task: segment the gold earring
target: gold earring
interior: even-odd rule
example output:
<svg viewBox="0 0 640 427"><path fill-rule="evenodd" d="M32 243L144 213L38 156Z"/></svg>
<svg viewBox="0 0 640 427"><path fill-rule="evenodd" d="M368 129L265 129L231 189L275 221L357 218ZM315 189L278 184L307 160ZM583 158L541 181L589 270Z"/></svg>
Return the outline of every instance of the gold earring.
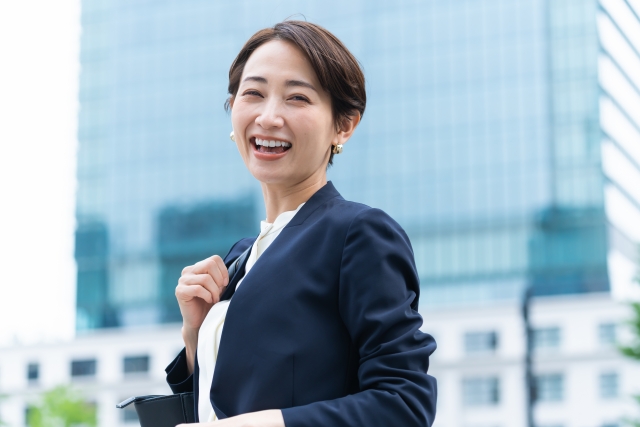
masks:
<svg viewBox="0 0 640 427"><path fill-rule="evenodd" d="M337 144L333 146L332 151L333 154L338 154L342 153L343 149L343 144Z"/></svg>
<svg viewBox="0 0 640 427"><path fill-rule="evenodd" d="M230 139L235 142L235 138L234 131L231 131L230 135Z"/></svg>

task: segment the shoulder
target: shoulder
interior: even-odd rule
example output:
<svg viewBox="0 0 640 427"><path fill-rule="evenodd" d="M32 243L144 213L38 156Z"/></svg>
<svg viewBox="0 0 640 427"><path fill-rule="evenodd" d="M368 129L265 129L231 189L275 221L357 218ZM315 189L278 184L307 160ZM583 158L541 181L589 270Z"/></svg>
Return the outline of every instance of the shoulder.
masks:
<svg viewBox="0 0 640 427"><path fill-rule="evenodd" d="M354 251L368 254L374 257L396 256L402 254L413 261L413 250L408 236L404 230L394 219L381 209L367 207L366 209L362 209L350 218L350 221L345 238L344 245L345 251Z"/></svg>
<svg viewBox="0 0 640 427"><path fill-rule="evenodd" d="M343 301L349 301L349 295L356 294L361 298L393 300L402 305L405 301L413 310L417 310L420 291L419 280L412 247L408 236L399 224L384 211L366 206L357 210L351 217L343 245L340 272Z"/></svg>
<svg viewBox="0 0 640 427"><path fill-rule="evenodd" d="M336 243L347 245L352 238L357 237L373 245L379 240L394 241L395 245L399 243L410 248L409 240L404 230L394 219L381 209L371 207L365 204L346 200L336 192L334 197L325 199L322 203L314 205L311 210L302 213L302 217L296 225L301 225L305 228L322 230L322 236L317 236L313 239L329 239Z"/></svg>
<svg viewBox="0 0 640 427"><path fill-rule="evenodd" d="M402 227L389 215L384 211L378 208L371 207L365 204L351 201L339 197L328 202L328 213L334 221L351 225L356 225L362 223L371 223L386 224L390 227L402 230Z"/></svg>
<svg viewBox="0 0 640 427"><path fill-rule="evenodd" d="M348 224L348 234L361 233L372 236L377 235L388 238L395 236L408 243L409 241L408 237L400 224L384 211L364 204L348 201L343 199L336 208L341 213L337 217L338 221Z"/></svg>

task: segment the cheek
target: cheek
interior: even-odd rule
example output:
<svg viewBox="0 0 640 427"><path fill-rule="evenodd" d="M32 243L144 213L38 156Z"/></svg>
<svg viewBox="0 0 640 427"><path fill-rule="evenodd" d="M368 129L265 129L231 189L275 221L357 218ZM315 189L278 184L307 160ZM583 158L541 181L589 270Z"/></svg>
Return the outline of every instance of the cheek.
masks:
<svg viewBox="0 0 640 427"><path fill-rule="evenodd" d="M330 144L335 133L332 120L327 118L322 115L300 115L293 120L300 136L304 139L310 142L317 151L325 151Z"/></svg>
<svg viewBox="0 0 640 427"><path fill-rule="evenodd" d="M231 121L233 128L234 126L234 131L239 133L241 132L240 125L242 117L242 113L240 108L237 107L231 110Z"/></svg>
<svg viewBox="0 0 640 427"><path fill-rule="evenodd" d="M231 110L231 121L235 128L236 126L238 132L243 132L244 134L244 129L251 120L252 114L252 109L250 105L247 105L240 100L237 100L234 106Z"/></svg>

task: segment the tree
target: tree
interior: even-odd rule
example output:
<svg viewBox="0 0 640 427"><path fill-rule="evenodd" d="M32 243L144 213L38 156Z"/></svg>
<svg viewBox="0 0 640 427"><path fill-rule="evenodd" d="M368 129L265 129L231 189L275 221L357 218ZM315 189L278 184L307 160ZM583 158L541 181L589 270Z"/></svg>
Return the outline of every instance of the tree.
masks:
<svg viewBox="0 0 640 427"><path fill-rule="evenodd" d="M628 346L620 346L620 350L623 355L635 360L640 361L640 303L631 303L631 307L634 315L628 323L634 338L629 344ZM628 420L628 424L634 427L640 427L640 420ZM634 397L640 404L640 395ZM640 283L640 278L636 280Z"/></svg>
<svg viewBox="0 0 640 427"><path fill-rule="evenodd" d="M3 427L9 425L2 419L2 415L0 411L0 427ZM8 397L5 395L0 395L0 403L1 405L2 401L6 399Z"/></svg>
<svg viewBox="0 0 640 427"><path fill-rule="evenodd" d="M38 403L30 407L27 418L29 427L95 427L97 423L96 407L86 401L68 386L59 386L44 393Z"/></svg>
<svg viewBox="0 0 640 427"><path fill-rule="evenodd" d="M629 325L631 328L634 337L634 341L628 346L621 346L620 351L626 356L633 359L640 361L640 303L633 303L631 305L634 314L633 318L629 321Z"/></svg>

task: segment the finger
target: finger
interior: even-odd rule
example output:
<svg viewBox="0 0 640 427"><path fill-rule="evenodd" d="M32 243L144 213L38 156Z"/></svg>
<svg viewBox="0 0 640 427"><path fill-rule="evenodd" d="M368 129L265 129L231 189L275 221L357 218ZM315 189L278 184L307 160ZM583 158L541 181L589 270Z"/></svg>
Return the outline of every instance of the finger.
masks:
<svg viewBox="0 0 640 427"><path fill-rule="evenodd" d="M185 275L186 274L191 273L194 267L193 265L189 265L189 266L184 267L181 273L181 275Z"/></svg>
<svg viewBox="0 0 640 427"><path fill-rule="evenodd" d="M213 255L213 256L194 264L192 269L188 274L210 274L219 288L227 285L229 280L228 277L228 272L224 263L221 257L217 255Z"/></svg>
<svg viewBox="0 0 640 427"><path fill-rule="evenodd" d="M214 280L210 274L188 274L179 278L179 282L189 286L201 286L205 288L215 297L219 296L221 292L220 287L216 284Z"/></svg>
<svg viewBox="0 0 640 427"><path fill-rule="evenodd" d="M228 272L224 262L221 257L215 255L210 258L210 262L208 272L213 278L218 287L223 288L228 285L229 280L228 276Z"/></svg>
<svg viewBox="0 0 640 427"><path fill-rule="evenodd" d="M205 301L210 304L217 302L219 298L215 298L205 287L197 285L193 286L187 285L181 283L177 285L175 293L177 300L187 302L192 300L195 298L199 298Z"/></svg>
<svg viewBox="0 0 640 427"><path fill-rule="evenodd" d="M213 258L217 256L215 254L214 256L207 258L196 263L192 266L191 273L199 274L208 273L211 264L214 263Z"/></svg>

